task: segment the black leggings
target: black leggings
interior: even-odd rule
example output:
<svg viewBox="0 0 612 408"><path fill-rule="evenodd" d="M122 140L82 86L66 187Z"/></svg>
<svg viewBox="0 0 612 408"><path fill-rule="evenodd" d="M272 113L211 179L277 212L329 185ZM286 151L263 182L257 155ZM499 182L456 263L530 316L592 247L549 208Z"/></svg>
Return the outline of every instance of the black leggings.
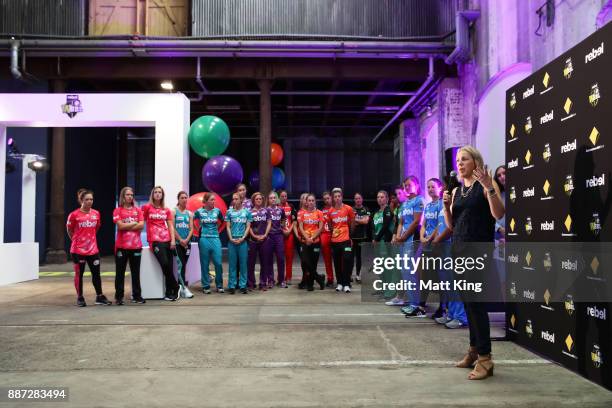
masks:
<svg viewBox="0 0 612 408"><path fill-rule="evenodd" d="M353 254L350 240L341 242L331 243L332 256L338 284L344 286L350 286L350 277L352 272L353 262Z"/></svg>
<svg viewBox="0 0 612 408"><path fill-rule="evenodd" d="M85 265L87 264L91 272L93 285L98 296L103 294L100 272L100 261L99 254L91 255L88 256L71 253L75 275L74 278L74 283L78 298L83 297L83 277L85 270Z"/></svg>
<svg viewBox="0 0 612 408"><path fill-rule="evenodd" d="M178 261L178 271L179 283L186 287L189 285L186 279L186 269L188 260L190 256L191 246L190 242L188 242L186 247L181 246L183 245L177 244L176 246L176 250Z"/></svg>
<svg viewBox="0 0 612 408"><path fill-rule="evenodd" d="M304 273L305 277L305 282L308 288L313 287L315 280L321 279L317 275L317 266L320 253L320 246L319 242L311 245L302 244L302 255L301 259L302 269Z"/></svg>
<svg viewBox="0 0 612 408"><path fill-rule="evenodd" d="M464 302L464 306L468 322L470 342L470 346L476 347L478 354L483 355L491 354L490 323L486 306L486 303L480 302Z"/></svg>
<svg viewBox="0 0 612 408"><path fill-rule="evenodd" d="M360 276L362 261L361 244L367 242L367 238L355 238L357 239L353 239L353 245L354 259L356 274L356 276ZM351 274L352 272L352 267L351 269Z"/></svg>
<svg viewBox="0 0 612 408"><path fill-rule="evenodd" d="M125 273L128 262L130 267L132 287L132 298L135 299L141 298L140 269L141 257L142 249L127 249L117 248L115 255L116 274L115 277L115 299L119 300L124 298L124 289Z"/></svg>
<svg viewBox="0 0 612 408"><path fill-rule="evenodd" d="M151 244L154 254L160 265L165 279L165 297L175 298L178 293L178 285L173 272L173 254L170 248L170 242L153 242Z"/></svg>

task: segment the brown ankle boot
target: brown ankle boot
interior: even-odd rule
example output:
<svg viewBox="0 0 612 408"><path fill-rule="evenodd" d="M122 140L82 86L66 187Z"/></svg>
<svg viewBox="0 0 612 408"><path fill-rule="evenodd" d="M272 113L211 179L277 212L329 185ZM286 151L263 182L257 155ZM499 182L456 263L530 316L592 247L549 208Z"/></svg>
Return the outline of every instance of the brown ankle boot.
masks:
<svg viewBox="0 0 612 408"><path fill-rule="evenodd" d="M464 355L463 359L458 362L457 362L455 366L459 368L469 368L473 367L474 364L478 358L478 355L475 347L471 347L468 349L468 353Z"/></svg>
<svg viewBox="0 0 612 408"><path fill-rule="evenodd" d="M468 377L469 380L481 380L493 375L494 371L494 364L490 354L486 355L479 355L473 370L470 373Z"/></svg>

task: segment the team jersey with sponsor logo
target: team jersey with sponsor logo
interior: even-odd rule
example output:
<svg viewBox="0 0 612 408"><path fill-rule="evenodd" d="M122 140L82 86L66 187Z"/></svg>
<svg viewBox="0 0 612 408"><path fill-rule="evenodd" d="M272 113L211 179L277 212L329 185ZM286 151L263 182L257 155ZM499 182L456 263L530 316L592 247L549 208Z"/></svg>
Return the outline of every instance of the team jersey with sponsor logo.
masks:
<svg viewBox="0 0 612 408"><path fill-rule="evenodd" d="M368 237L369 230L370 224L356 224L351 235L351 238L358 239L364 239ZM364 219L366 217L371 217L371 212L367 207L363 206L358 208L353 206L353 210L355 214L355 219L356 221Z"/></svg>
<svg viewBox="0 0 612 408"><path fill-rule="evenodd" d="M242 206L244 209L251 210L253 207L252 201L249 199L245 199L242 204Z"/></svg>
<svg viewBox="0 0 612 408"><path fill-rule="evenodd" d="M290 230L297 218L297 215L293 207L290 203L287 202L286 204L281 206L285 213L285 219L283 223L283 227L284 231Z"/></svg>
<svg viewBox="0 0 612 408"><path fill-rule="evenodd" d="M285 220L285 212L283 208L279 206L274 207L268 207L267 209L270 215L271 222L271 226L270 233L272 235L282 234L283 224Z"/></svg>
<svg viewBox="0 0 612 408"><path fill-rule="evenodd" d="M331 234L331 230L329 224L329 212L331 211L332 207L327 207L322 209L321 210L321 211L324 217L324 227L322 233L323 234Z"/></svg>
<svg viewBox="0 0 612 408"><path fill-rule="evenodd" d="M138 249L142 248L141 231L131 230L123 230L117 229L115 245L115 249ZM131 223L144 221L144 216L141 209L133 205L131 208L119 207L115 208L113 212L113 221L116 225L120 221L124 223Z"/></svg>
<svg viewBox="0 0 612 408"><path fill-rule="evenodd" d="M438 230L437 235L439 235L443 233L447 228L446 222L444 216L443 204L440 205L440 210L438 214L438 222L437 226ZM440 242L451 242L452 238L452 235L451 235L443 241Z"/></svg>
<svg viewBox="0 0 612 408"><path fill-rule="evenodd" d="M423 198L420 196L416 196L411 199L406 200L401 206L399 212L399 217L402 221L402 234L407 230L414 220L415 214L422 213L424 207L423 204ZM407 238L406 242L410 242L413 241L413 234Z"/></svg>
<svg viewBox="0 0 612 408"><path fill-rule="evenodd" d="M169 230L167 224L167 220L171 219L172 216L170 208L157 208L150 204L145 204L142 208L146 225L147 240L149 243L156 242L167 242L171 241Z"/></svg>
<svg viewBox="0 0 612 408"><path fill-rule="evenodd" d="M77 209L69 214L66 225L72 236L70 251L72 253L85 256L94 255L99 253L97 243L96 234L101 225L100 213L96 210L92 209L87 213Z"/></svg>
<svg viewBox="0 0 612 408"><path fill-rule="evenodd" d="M350 226L355 217L355 213L351 207L345 204L343 204L341 208L332 208L329 213L329 222L331 225L331 234L332 232L331 242L342 242L350 240Z"/></svg>
<svg viewBox="0 0 612 408"><path fill-rule="evenodd" d="M432 201L425 205L423 213L425 231L425 235L428 237L434 232L438 225L439 219L439 215L442 210L442 204L440 199L436 201Z"/></svg>
<svg viewBox="0 0 612 408"><path fill-rule="evenodd" d="M316 233L319 228L319 223L324 222L324 217L322 212L317 209L312 210L314 211L303 210L299 212L298 218L298 222L303 223L303 227L306 237L312 237ZM318 243L320 240L320 235L315 238L313 243Z"/></svg>
<svg viewBox="0 0 612 408"><path fill-rule="evenodd" d="M268 220L270 220L270 214L267 208L261 208L258 209L254 208L251 209L252 220L251 227L255 235L261 235L265 234Z"/></svg>
<svg viewBox="0 0 612 408"><path fill-rule="evenodd" d="M178 207L175 209L174 222L174 226L177 233L182 239L186 239L189 234L190 228L189 229L190 222L192 215L191 211L187 210L187 209L182 213Z"/></svg>
<svg viewBox="0 0 612 408"><path fill-rule="evenodd" d="M250 210L243 208L239 210L233 209L235 208L231 208L226 211L225 221L230 223L231 233L233 239L239 239L243 237L246 231L247 223L252 221L253 218Z"/></svg>
<svg viewBox="0 0 612 408"><path fill-rule="evenodd" d="M218 224L223 222L223 217L220 209L215 207L208 211L205 207L201 207L194 212L194 220L198 220L200 225L200 238L219 238Z"/></svg>
<svg viewBox="0 0 612 408"><path fill-rule="evenodd" d="M388 205L383 209L378 211L374 214L373 219L373 240L378 241L389 241L393 232L393 213ZM387 220L387 230L383 232L383 228L385 225L385 220Z"/></svg>

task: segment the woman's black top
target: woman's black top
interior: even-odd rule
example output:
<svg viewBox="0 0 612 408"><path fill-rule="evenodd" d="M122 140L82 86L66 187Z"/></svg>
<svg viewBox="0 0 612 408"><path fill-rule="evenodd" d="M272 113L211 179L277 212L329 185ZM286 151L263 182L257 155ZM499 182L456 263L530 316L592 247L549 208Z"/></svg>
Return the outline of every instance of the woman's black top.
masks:
<svg viewBox="0 0 612 408"><path fill-rule="evenodd" d="M475 180L473 187L466 197L462 197L461 191L461 187L457 188L452 206L453 233L452 238L453 242L494 242L495 220L491 213L488 201L485 197L482 185ZM466 193L468 188L462 189Z"/></svg>

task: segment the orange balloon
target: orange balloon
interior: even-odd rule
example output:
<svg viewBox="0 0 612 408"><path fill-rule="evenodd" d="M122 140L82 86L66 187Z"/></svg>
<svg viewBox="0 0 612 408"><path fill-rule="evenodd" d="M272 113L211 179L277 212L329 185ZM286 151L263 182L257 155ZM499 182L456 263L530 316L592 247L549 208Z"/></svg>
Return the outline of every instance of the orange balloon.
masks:
<svg viewBox="0 0 612 408"><path fill-rule="evenodd" d="M204 206L203 197L206 192L201 192L192 195L189 198L186 205L186 208L193 213L198 209ZM215 195L215 207L219 209L224 217L227 211L227 206L225 202L222 197L215 193L211 193ZM194 236L199 237L199 221L194 221ZM218 224L218 229L219 233L223 231L227 223L223 222Z"/></svg>
<svg viewBox="0 0 612 408"><path fill-rule="evenodd" d="M282 162L284 153L282 148L279 144L275 143L271 143L271 164L272 166L276 166L280 164Z"/></svg>

